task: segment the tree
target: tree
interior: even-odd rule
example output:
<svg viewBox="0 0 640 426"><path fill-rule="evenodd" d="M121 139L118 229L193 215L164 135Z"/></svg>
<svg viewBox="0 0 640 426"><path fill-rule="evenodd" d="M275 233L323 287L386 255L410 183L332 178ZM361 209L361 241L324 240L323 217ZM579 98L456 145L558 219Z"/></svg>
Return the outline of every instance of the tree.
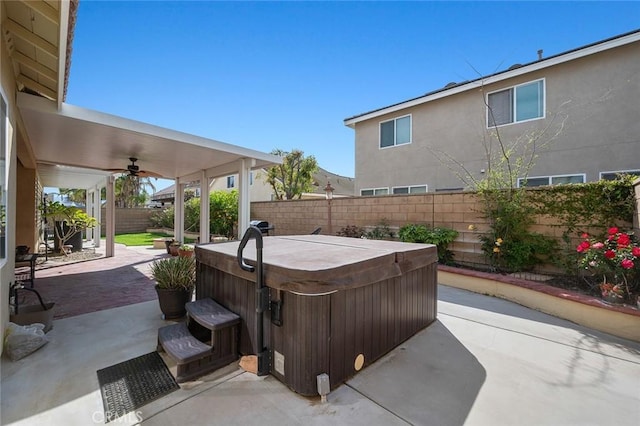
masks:
<svg viewBox="0 0 640 426"><path fill-rule="evenodd" d="M115 207L128 208L143 206L149 194L146 189L148 186L153 192L155 188L149 177L146 178L125 174L117 177L114 184L115 200Z"/></svg>
<svg viewBox="0 0 640 426"><path fill-rule="evenodd" d="M84 189L59 188L59 193L63 196L69 201L74 203L84 205L86 198L86 190Z"/></svg>
<svg viewBox="0 0 640 426"><path fill-rule="evenodd" d="M287 152L279 149L275 149L270 153L284 158L282 164L274 166L268 169L266 180L272 187L277 200L301 198L302 194L311 191L313 187L313 175L318 169L316 158L312 156L304 157L304 153L299 150L294 150Z"/></svg>
<svg viewBox="0 0 640 426"><path fill-rule="evenodd" d="M70 207L58 202L53 202L47 206L47 210L44 213L45 218L51 219L56 230L55 235L58 241L61 252L66 254L63 247L70 238L77 233L82 231L89 227L93 227L97 225L97 220L76 207Z"/></svg>

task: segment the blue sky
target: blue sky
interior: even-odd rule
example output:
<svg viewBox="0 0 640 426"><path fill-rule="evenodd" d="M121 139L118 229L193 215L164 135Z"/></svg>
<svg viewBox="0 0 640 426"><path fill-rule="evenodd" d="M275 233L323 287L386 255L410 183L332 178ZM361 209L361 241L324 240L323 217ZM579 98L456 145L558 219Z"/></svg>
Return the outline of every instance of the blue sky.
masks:
<svg viewBox="0 0 640 426"><path fill-rule="evenodd" d="M632 2L218 2L80 1L76 25L67 102L72 104L262 151L300 149L317 159L321 167L341 175L354 177L354 131L343 125L343 119L412 98L442 87L449 82L469 80L508 68L511 64L535 61L540 48L549 56L640 28L640 3ZM157 190L168 184L159 182Z"/></svg>

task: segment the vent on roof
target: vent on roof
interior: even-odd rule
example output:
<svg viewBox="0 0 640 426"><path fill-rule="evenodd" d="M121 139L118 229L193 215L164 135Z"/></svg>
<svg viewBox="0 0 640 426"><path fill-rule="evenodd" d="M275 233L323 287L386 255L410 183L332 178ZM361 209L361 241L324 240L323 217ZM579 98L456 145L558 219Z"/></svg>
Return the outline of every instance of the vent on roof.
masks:
<svg viewBox="0 0 640 426"><path fill-rule="evenodd" d="M457 83L455 82L450 82L443 87L445 88L449 88L457 85Z"/></svg>
<svg viewBox="0 0 640 426"><path fill-rule="evenodd" d="M516 69L522 67L522 64L515 63L517 64L514 64L507 69L510 70Z"/></svg>

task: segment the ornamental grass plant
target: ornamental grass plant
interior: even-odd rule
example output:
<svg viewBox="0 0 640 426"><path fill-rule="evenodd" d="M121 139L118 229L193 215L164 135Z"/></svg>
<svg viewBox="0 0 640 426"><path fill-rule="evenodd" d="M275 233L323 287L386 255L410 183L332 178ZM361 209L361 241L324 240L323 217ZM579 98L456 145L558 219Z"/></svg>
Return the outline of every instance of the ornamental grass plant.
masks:
<svg viewBox="0 0 640 426"><path fill-rule="evenodd" d="M151 265L151 272L152 276L156 282L158 288L163 289L183 289L191 292L195 286L196 274L195 261L195 257L185 257L178 256L174 257L164 258L154 261Z"/></svg>

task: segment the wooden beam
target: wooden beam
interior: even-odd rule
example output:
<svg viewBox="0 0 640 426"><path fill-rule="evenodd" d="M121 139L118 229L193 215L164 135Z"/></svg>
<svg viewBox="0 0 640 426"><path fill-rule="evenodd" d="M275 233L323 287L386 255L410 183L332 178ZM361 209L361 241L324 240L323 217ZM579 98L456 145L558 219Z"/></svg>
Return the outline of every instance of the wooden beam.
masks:
<svg viewBox="0 0 640 426"><path fill-rule="evenodd" d="M50 21L55 24L59 26L59 18L58 11L51 7L44 1L21 1L21 3L28 7Z"/></svg>
<svg viewBox="0 0 640 426"><path fill-rule="evenodd" d="M58 56L58 50L56 46L43 39L14 21L10 19L6 19L3 23L3 27L8 31L28 42L32 44L37 48L47 53L57 60Z"/></svg>
<svg viewBox="0 0 640 426"><path fill-rule="evenodd" d="M33 90L47 97L52 100L57 100L57 93L53 90L25 76L21 74L17 76L16 81Z"/></svg>
<svg viewBox="0 0 640 426"><path fill-rule="evenodd" d="M57 83L57 76L55 72L49 68L19 52L15 50L9 54L14 60L22 64L38 73L47 78Z"/></svg>

